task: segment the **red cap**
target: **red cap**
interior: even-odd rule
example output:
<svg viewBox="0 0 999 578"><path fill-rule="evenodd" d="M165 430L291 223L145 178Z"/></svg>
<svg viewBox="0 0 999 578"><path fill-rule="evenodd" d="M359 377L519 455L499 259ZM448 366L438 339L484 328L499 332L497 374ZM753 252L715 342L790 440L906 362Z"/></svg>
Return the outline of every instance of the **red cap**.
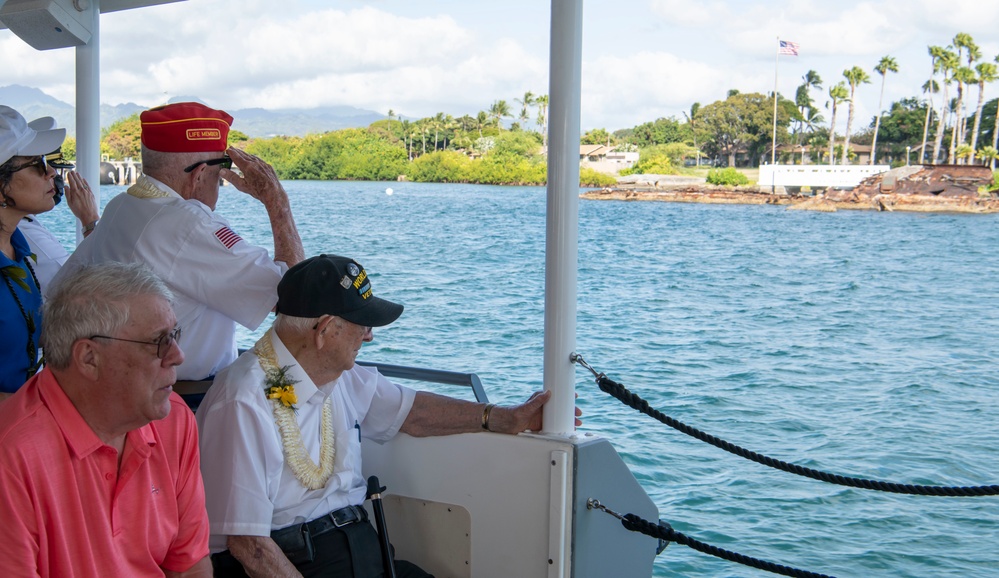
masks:
<svg viewBox="0 0 999 578"><path fill-rule="evenodd" d="M149 149L162 152L213 152L226 150L228 134L233 117L223 111L213 109L199 103L186 102L170 104L144 111L140 115L142 144Z"/></svg>

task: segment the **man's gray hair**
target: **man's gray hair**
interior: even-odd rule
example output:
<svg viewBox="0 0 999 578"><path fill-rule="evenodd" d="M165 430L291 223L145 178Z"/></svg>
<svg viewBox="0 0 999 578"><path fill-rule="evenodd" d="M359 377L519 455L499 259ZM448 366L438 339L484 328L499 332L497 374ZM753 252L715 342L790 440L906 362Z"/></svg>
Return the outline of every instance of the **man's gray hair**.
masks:
<svg viewBox="0 0 999 578"><path fill-rule="evenodd" d="M205 152L183 152L177 153L156 151L141 145L141 155L143 167L143 172L152 176L165 173L169 174L178 173L188 166L200 161L213 157ZM218 157L221 151L213 156Z"/></svg>
<svg viewBox="0 0 999 578"><path fill-rule="evenodd" d="M319 317L313 318L289 316L282 314L277 314L273 326L276 331L288 331L294 333L302 333L311 330L317 324L320 319Z"/></svg>
<svg viewBox="0 0 999 578"><path fill-rule="evenodd" d="M58 370L69 368L72 355L72 347L77 340L95 335L114 335L129 320L129 299L139 296L157 296L172 302L174 296L165 283L146 266L138 263L128 264L111 262L85 267L63 279L55 288L42 307L42 334L41 339L46 365Z"/></svg>

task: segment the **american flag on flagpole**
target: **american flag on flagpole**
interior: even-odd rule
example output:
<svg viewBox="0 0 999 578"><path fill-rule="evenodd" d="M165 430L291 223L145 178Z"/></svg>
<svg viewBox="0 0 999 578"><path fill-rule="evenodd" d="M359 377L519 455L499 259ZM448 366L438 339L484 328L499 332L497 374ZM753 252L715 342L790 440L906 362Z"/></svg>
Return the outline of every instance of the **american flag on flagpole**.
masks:
<svg viewBox="0 0 999 578"><path fill-rule="evenodd" d="M790 55L794 56L798 56L799 44L795 42L786 41L780 40L778 54Z"/></svg>

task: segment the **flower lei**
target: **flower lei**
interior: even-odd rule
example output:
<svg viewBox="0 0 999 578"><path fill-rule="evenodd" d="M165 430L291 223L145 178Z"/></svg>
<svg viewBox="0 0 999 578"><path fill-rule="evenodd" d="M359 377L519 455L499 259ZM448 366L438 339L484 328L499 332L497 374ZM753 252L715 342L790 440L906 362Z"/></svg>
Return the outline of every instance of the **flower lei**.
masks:
<svg viewBox="0 0 999 578"><path fill-rule="evenodd" d="M287 463L297 479L308 489L313 490L324 488L334 472L335 454L335 443L331 403L329 399L325 401L322 414L320 460L320 464L316 465L304 447L299 426L295 415L297 399L294 389L295 380L290 379L287 374L290 366L279 367L271 338L271 331L267 331L257 342L254 347L259 363L265 374L265 393L272 403L275 420L280 430L283 448Z"/></svg>

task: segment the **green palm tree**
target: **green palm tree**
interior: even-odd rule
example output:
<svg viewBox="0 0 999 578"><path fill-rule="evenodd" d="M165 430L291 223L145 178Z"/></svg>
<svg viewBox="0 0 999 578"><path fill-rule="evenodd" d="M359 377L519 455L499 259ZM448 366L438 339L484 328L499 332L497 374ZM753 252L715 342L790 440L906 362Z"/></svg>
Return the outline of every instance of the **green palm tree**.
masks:
<svg viewBox="0 0 999 578"><path fill-rule="evenodd" d="M534 105L535 101L535 95L530 91L526 91L522 99L514 99L522 106L519 118L525 127L527 122L530 119L529 112L530 107Z"/></svg>
<svg viewBox="0 0 999 578"><path fill-rule="evenodd" d="M483 136L482 129L489 125L490 120L488 114L484 111L479 111L475 119L476 125L481 139Z"/></svg>
<svg viewBox="0 0 999 578"><path fill-rule="evenodd" d="M549 95L540 95L535 98L535 104L538 110L537 122L541 130L544 150L547 150L547 139L548 117Z"/></svg>
<svg viewBox="0 0 999 578"><path fill-rule="evenodd" d="M971 147L976 150L981 123L981 117L984 104L984 88L985 84L999 80L999 68L995 63L983 62L976 66L978 89L978 98L972 134Z"/></svg>
<svg viewBox="0 0 999 578"><path fill-rule="evenodd" d="M412 153L411 148L412 136L411 132L410 121L404 119L401 123L403 137L404 143L406 147L407 152L407 156L410 161L412 160Z"/></svg>
<svg viewBox="0 0 999 578"><path fill-rule="evenodd" d="M995 116L995 122L993 132L992 148L999 150L999 102L997 102L997 110ZM995 58L995 62L999 64L999 54ZM994 159L992 165L994 168Z"/></svg>
<svg viewBox="0 0 999 578"><path fill-rule="evenodd" d="M829 165L835 164L835 129L838 105L849 98L849 92L845 83L841 81L834 86L830 87L828 93L831 100L831 120L828 145L829 149Z"/></svg>
<svg viewBox="0 0 999 578"><path fill-rule="evenodd" d="M802 78L803 82L796 90L795 102L799 110L798 128L796 132L796 143L801 143L801 135L805 128L807 119L816 117L814 103L810 95L811 88L821 88L822 81L817 72L813 70L809 70Z"/></svg>
<svg viewBox="0 0 999 578"><path fill-rule="evenodd" d="M438 112L435 116L430 119L430 123L434 131L434 151L438 150L439 132L444 129L445 121L444 112Z"/></svg>
<svg viewBox="0 0 999 578"><path fill-rule="evenodd" d="M691 130L693 136L694 148L696 152L696 158L695 163L699 168L700 151L697 144L697 128L696 124L698 113L701 107L700 102L696 102L691 105L690 113L685 112L683 113L686 118Z"/></svg>
<svg viewBox="0 0 999 578"><path fill-rule="evenodd" d="M974 62L981 58L981 51L979 46L975 43L970 34L961 32L955 35L952 44L957 50L959 64L966 52L967 62L967 69L973 70ZM965 137L963 94L964 86L975 83L975 81L968 82L973 73L964 72L959 75L955 73L955 79L958 83L958 103L956 121L956 133L957 142L965 142Z"/></svg>
<svg viewBox="0 0 999 578"><path fill-rule="evenodd" d="M953 73L953 77L957 82L957 96L955 100L955 121L952 128L952 133L948 159L949 164L955 162L956 149L959 143L964 144L964 120L963 108L964 88L965 86L977 83L977 78L974 70L965 66L958 66Z"/></svg>
<svg viewBox="0 0 999 578"><path fill-rule="evenodd" d="M870 77L864 70L855 65L853 68L845 70L843 74L850 86L850 93L847 125L842 152L841 164L847 164L847 157L849 148L852 126L855 110L856 88L861 84L870 83Z"/></svg>
<svg viewBox="0 0 999 578"><path fill-rule="evenodd" d="M971 161L975 155L975 151L968 143L961 143L956 149L956 159L959 161L965 161L961 164L971 164Z"/></svg>
<svg viewBox="0 0 999 578"><path fill-rule="evenodd" d="M925 161L928 132L930 120L933 111L932 98L932 94L939 92L939 83L931 77L922 87L923 93L929 95L927 100L922 141L920 149L920 164Z"/></svg>
<svg viewBox="0 0 999 578"><path fill-rule="evenodd" d="M882 113L883 100L883 96L886 78L888 72L898 73L898 65L896 60L892 57L888 56L884 56L874 68L877 73L882 76L882 84L880 93L878 110L873 137L870 160L870 165L874 165L876 161L877 141Z"/></svg>
<svg viewBox="0 0 999 578"><path fill-rule="evenodd" d="M504 100L497 100L490 106L489 113L490 117L493 119L495 124L499 126L501 119L505 117L510 117L511 115L509 104Z"/></svg>
<svg viewBox="0 0 999 578"><path fill-rule="evenodd" d="M934 61L935 71L942 73L943 78L942 87L942 96L941 113L937 121L933 152L931 163L938 162L944 134L946 129L946 124L948 113L949 98L948 89L952 81L951 73L958 67L960 61L956 53L946 48L931 45L929 52Z"/></svg>
<svg viewBox="0 0 999 578"><path fill-rule="evenodd" d="M991 146L986 146L977 152L976 156L981 160L983 165L988 164L992 170L994 169L996 157L999 157L999 150Z"/></svg>
<svg viewBox="0 0 999 578"><path fill-rule="evenodd" d="M443 149L447 150L448 135L453 133L459 126L458 122L454 119L452 115L449 114L445 115L442 123L442 127L444 131L444 140Z"/></svg>

